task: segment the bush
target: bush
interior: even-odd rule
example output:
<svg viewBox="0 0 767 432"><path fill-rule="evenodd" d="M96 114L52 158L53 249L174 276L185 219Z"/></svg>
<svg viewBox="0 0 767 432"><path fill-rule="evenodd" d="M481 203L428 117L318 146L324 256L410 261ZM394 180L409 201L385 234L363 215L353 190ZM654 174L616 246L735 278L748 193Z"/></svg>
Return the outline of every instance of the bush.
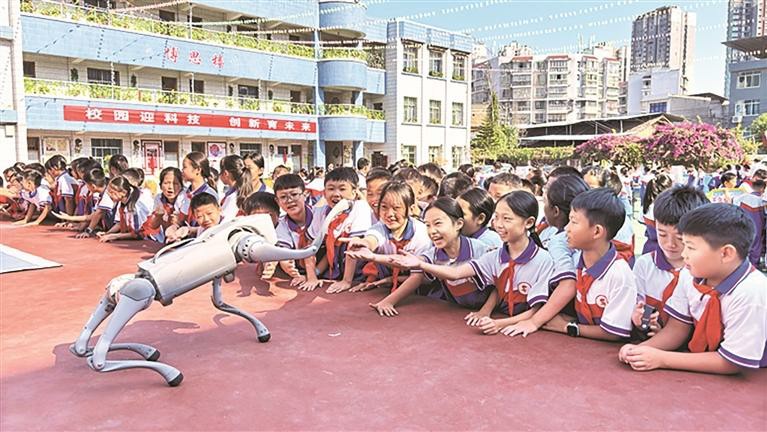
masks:
<svg viewBox="0 0 767 432"><path fill-rule="evenodd" d="M524 165L529 163L550 164L560 164L574 158L574 149L571 147L545 147L531 148L527 148L513 148L506 153L499 156L498 160L507 162L516 165Z"/></svg>
<svg viewBox="0 0 767 432"><path fill-rule="evenodd" d="M644 146L648 159L664 162L671 165L691 166L704 169L715 169L729 162L741 162L744 152L742 147L733 131L709 124L701 123L684 122L679 124L658 125L653 135L645 140Z"/></svg>
<svg viewBox="0 0 767 432"><path fill-rule="evenodd" d="M596 137L589 140L575 148L574 155L579 158L584 162L591 163L597 163L603 161L610 161L616 165L620 165L633 168L642 164L644 160L643 153L643 147L639 138L635 136L627 135L604 134Z"/></svg>

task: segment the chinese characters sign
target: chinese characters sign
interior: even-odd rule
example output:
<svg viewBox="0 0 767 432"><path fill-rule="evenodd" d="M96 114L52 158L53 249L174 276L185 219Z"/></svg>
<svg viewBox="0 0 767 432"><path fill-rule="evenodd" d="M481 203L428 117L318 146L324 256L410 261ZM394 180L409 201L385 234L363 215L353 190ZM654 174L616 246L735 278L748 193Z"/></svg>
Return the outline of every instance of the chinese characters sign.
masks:
<svg viewBox="0 0 767 432"><path fill-rule="evenodd" d="M164 59L173 63L177 63L180 57L180 52L177 46L167 46L164 50ZM198 65L202 64L202 58L200 52L196 50L190 50L188 57L188 62L191 64ZM220 69L224 68L224 55L221 53L217 53L212 56L210 60L213 65Z"/></svg>
<svg viewBox="0 0 767 432"><path fill-rule="evenodd" d="M317 124L313 121L308 121L262 118L213 114L170 112L150 110L142 110L64 105L64 120L105 123L147 124L152 125L179 126L208 127L280 131L282 132L317 133Z"/></svg>

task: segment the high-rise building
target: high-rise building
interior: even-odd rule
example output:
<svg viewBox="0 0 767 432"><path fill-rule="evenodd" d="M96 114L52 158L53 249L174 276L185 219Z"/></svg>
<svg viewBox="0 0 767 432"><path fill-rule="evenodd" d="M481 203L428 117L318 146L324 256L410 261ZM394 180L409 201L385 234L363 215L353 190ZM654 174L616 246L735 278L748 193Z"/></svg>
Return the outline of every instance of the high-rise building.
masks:
<svg viewBox="0 0 767 432"><path fill-rule="evenodd" d="M728 7L728 27L726 40L730 41L767 35L767 0L729 0ZM727 46L725 80L725 95L729 97L730 85L730 64L737 63L743 61L750 61L756 58L739 50Z"/></svg>
<svg viewBox="0 0 767 432"><path fill-rule="evenodd" d="M749 58L729 64L729 104L730 126L742 126L747 134L752 123L759 115L767 111L767 35L743 38L723 42L727 47L743 54L747 54Z"/></svg>
<svg viewBox="0 0 767 432"><path fill-rule="evenodd" d="M668 94L686 94L690 89L693 73L692 65L696 34L696 14L689 12L685 12L677 6L669 6L659 8L641 15L633 22L632 31L631 62L627 104L629 114L639 114L642 101L635 98L638 94L640 98L655 97ZM661 90L667 94L652 93L656 88ZM662 79L663 83L647 83Z"/></svg>
<svg viewBox="0 0 767 432"><path fill-rule="evenodd" d="M418 164L433 161L456 166L468 156L472 40L468 36L399 19L388 21L368 17L366 6L358 0L321 0L286 2L202 0L171 2L159 0L90 0L80 1L10 0L9 23L0 22L0 49L10 38L15 60L12 68L0 68L5 85L0 93L0 124L15 115L18 130L0 135L13 139L0 138L0 155L6 167L8 160L41 160L59 152L67 157L92 156L101 160L115 154L125 154L133 165L155 174L165 166L178 166L186 153L201 150L214 162L226 154L254 152L264 155L267 171L282 163L295 169L333 164L348 164L365 155L379 166L404 158ZM6 64L6 51L0 51L0 64ZM4 100L18 94L15 105ZM15 81L17 92L5 92ZM7 15L0 4L0 17Z"/></svg>

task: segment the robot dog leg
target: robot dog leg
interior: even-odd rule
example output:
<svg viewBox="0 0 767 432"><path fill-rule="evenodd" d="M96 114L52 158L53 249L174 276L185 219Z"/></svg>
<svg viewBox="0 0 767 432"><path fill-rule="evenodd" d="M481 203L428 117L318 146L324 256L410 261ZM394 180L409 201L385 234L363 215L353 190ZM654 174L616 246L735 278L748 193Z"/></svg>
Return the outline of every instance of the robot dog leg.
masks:
<svg viewBox="0 0 767 432"><path fill-rule="evenodd" d="M211 299L214 306L218 310L242 317L251 323L257 332L258 341L263 343L268 342L271 336L269 331L265 325L262 322L252 315L226 303L223 300L221 292L221 278L214 279L212 284L213 286Z"/></svg>

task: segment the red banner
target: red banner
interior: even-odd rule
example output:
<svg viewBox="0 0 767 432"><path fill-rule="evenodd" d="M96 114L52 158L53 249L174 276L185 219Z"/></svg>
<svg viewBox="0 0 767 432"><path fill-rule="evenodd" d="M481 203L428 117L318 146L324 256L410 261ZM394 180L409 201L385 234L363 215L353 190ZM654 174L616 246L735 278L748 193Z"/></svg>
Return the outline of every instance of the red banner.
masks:
<svg viewBox="0 0 767 432"><path fill-rule="evenodd" d="M263 118L209 114L126 109L64 105L64 120L74 121L109 123L144 124L152 125L175 126L208 127L278 131L283 132L310 133L317 133L317 124L313 121L309 121Z"/></svg>

